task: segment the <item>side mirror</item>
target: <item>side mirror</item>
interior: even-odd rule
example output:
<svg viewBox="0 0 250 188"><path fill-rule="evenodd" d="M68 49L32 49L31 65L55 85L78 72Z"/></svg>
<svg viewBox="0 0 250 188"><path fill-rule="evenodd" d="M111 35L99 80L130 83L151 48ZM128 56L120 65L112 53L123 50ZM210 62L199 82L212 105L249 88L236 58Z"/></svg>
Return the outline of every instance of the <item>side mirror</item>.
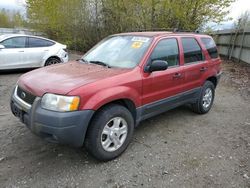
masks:
<svg viewBox="0 0 250 188"><path fill-rule="evenodd" d="M156 71L162 71L167 69L168 68L168 64L167 61L159 60L156 60L152 61L149 65L145 67L145 72L149 72L150 73Z"/></svg>
<svg viewBox="0 0 250 188"><path fill-rule="evenodd" d="M0 44L0 49L4 49L5 47L5 46Z"/></svg>

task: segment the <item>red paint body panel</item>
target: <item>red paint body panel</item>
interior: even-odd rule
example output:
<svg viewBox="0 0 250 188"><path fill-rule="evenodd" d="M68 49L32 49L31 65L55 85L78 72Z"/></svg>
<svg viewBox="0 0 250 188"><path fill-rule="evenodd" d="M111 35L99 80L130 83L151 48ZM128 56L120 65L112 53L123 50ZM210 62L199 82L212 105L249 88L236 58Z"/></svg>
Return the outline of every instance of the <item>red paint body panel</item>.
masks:
<svg viewBox="0 0 250 188"><path fill-rule="evenodd" d="M212 60L209 55L204 46L201 44L200 37L209 37L205 35L185 34L178 34L167 32L139 32L137 33L124 33L118 35L136 35L153 37L153 41L138 66L133 69L128 69L108 68L92 64L85 64L77 62L73 62L51 66L35 70L24 75L19 79L18 84L21 87L37 96L41 96L46 93L52 93L64 95L73 95L80 96L81 100L79 110L90 109L95 110L108 103L120 99L130 99L135 105L137 107L157 101L202 86L206 79L219 73L221 60L219 59ZM172 37L177 39L179 44L180 60L179 66L162 71L150 73L145 73L144 68L151 53L155 46L161 39ZM185 36L195 37L200 44L206 59L205 61L199 63L184 65L183 46L182 48L181 37L187 37ZM173 76L177 73L182 75L177 79ZM208 69L203 72L199 70L204 67Z"/></svg>
<svg viewBox="0 0 250 188"><path fill-rule="evenodd" d="M134 68L136 69L131 69L125 73L114 76L94 82L87 85L84 85L70 92L69 95L80 95L81 101L80 109L92 109L96 110L103 105L115 100L122 99L128 99L134 102L135 106L138 107L141 105L142 87L142 81L139 67Z"/></svg>
<svg viewBox="0 0 250 188"><path fill-rule="evenodd" d="M124 73L130 71L127 69L108 69L104 67L93 64L87 64L81 63L74 61L76 62L71 62L64 64L59 64L35 70L25 74L20 78L18 84L24 89L36 95L37 96L41 96L46 93L52 93L64 95L77 88L90 83L110 77Z"/></svg>

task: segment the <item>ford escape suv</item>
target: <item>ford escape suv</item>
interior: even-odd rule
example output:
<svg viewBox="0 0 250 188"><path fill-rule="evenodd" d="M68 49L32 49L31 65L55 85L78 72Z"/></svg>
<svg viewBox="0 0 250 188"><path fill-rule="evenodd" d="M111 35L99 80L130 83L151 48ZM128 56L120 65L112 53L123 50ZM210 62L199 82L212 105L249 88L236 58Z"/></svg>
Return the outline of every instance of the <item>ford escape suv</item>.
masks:
<svg viewBox="0 0 250 188"><path fill-rule="evenodd" d="M141 121L181 105L189 103L195 113L204 114L209 111L213 103L215 92L221 73L220 60L215 43L211 37L203 34L160 32L138 32L136 33L125 33L109 36L95 46L79 60L70 62L66 64L59 64L38 69L22 75L16 85L11 98L11 110L31 131L49 141L58 143L67 144L77 147L85 146L90 153L97 159L105 161L110 160L120 155L127 147L132 138L134 129Z"/></svg>

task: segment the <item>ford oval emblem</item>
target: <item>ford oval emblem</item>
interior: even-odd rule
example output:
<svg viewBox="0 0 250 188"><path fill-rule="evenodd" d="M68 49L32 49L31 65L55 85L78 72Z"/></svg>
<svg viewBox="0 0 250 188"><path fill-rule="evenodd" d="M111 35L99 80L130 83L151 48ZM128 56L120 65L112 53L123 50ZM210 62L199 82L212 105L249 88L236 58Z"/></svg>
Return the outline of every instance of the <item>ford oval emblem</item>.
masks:
<svg viewBox="0 0 250 188"><path fill-rule="evenodd" d="M22 92L21 94L21 98L23 98L23 100L26 96L25 92Z"/></svg>

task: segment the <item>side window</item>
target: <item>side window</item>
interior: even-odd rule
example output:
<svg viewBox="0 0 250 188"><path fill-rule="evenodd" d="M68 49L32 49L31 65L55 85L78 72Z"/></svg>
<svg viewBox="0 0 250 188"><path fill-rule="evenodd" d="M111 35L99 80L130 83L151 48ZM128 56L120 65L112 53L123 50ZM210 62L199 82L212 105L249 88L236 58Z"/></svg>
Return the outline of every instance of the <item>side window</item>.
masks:
<svg viewBox="0 0 250 188"><path fill-rule="evenodd" d="M151 61L158 60L163 60L168 62L169 67L179 65L179 52L178 43L176 39L172 38L170 39L164 39L159 42L154 49L150 57Z"/></svg>
<svg viewBox="0 0 250 188"><path fill-rule="evenodd" d="M32 48L37 47L45 47L52 46L54 43L53 42L42 39L37 38L29 37L28 43L28 47Z"/></svg>
<svg viewBox="0 0 250 188"><path fill-rule="evenodd" d="M4 48L25 48L26 42L26 37L12 37L14 38L10 38L5 40L0 43L1 44L4 46L6 47Z"/></svg>
<svg viewBox="0 0 250 188"><path fill-rule="evenodd" d="M184 52L184 56L185 64L197 62L205 60L204 59L204 54L203 56L202 50L197 41L195 38L182 38L182 43Z"/></svg>
<svg viewBox="0 0 250 188"><path fill-rule="evenodd" d="M215 42L214 43L213 39L209 38L201 38L202 43L204 44L211 58L214 59L218 58L218 53Z"/></svg>

